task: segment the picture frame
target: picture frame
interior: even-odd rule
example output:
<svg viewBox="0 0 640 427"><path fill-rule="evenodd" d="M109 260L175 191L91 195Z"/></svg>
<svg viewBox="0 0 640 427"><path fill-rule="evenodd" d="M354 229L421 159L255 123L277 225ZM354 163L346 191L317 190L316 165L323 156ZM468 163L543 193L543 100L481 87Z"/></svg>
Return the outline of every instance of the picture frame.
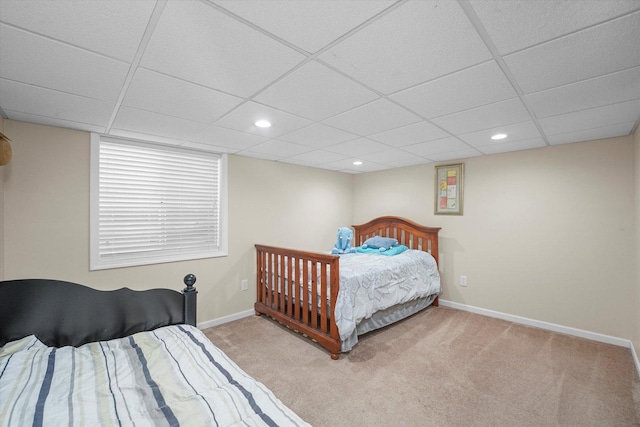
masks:
<svg viewBox="0 0 640 427"><path fill-rule="evenodd" d="M464 163L459 164L439 165L435 167L435 191L434 214L439 215L463 215L464 191Z"/></svg>

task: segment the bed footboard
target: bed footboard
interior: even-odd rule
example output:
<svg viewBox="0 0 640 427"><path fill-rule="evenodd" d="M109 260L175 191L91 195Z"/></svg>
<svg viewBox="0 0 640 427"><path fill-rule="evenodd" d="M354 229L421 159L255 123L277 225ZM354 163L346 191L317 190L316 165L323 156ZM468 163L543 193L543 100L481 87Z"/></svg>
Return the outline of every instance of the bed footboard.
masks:
<svg viewBox="0 0 640 427"><path fill-rule="evenodd" d="M313 339L330 352L332 359L338 359L341 348L341 342L333 314L336 305L339 288L339 256L301 251L256 244L257 258L257 297L255 308L257 315L265 314L292 329L304 334Z"/></svg>

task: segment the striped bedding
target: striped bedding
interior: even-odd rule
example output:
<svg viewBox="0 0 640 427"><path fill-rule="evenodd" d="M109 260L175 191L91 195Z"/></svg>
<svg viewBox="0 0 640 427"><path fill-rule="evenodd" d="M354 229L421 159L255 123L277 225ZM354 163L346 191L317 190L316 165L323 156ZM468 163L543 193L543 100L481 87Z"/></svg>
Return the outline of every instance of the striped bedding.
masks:
<svg viewBox="0 0 640 427"><path fill-rule="evenodd" d="M44 346L34 335L9 343L0 349L0 426L124 425L151 426L309 426L275 397L271 391L244 372L219 349L212 344L199 329L186 325L169 326L119 339L90 343L77 348L71 347L56 348Z"/></svg>

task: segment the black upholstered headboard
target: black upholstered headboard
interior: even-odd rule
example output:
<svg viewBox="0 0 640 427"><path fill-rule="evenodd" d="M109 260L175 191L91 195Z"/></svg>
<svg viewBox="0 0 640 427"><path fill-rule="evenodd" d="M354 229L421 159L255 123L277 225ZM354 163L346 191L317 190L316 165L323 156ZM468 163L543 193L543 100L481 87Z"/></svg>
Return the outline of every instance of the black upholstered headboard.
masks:
<svg viewBox="0 0 640 427"><path fill-rule="evenodd" d="M0 282L0 347L8 342L34 334L45 345L59 347L70 345L77 346L90 342L106 340L123 337L139 332L174 324L190 324L196 326L196 296L197 292L193 286L196 280L195 275L189 274L183 279L187 286L182 293L168 289L154 289L142 291L136 291L126 288L110 291L101 291L78 284L64 281L40 279L15 280Z"/></svg>

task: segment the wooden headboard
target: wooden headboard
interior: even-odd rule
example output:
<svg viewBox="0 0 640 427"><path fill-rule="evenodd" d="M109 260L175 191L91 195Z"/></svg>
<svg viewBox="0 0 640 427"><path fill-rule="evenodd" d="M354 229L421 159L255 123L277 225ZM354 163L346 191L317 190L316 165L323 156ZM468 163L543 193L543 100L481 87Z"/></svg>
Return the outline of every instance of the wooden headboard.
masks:
<svg viewBox="0 0 640 427"><path fill-rule="evenodd" d="M366 223L352 226L355 232L354 239L355 241L354 246L361 246L365 240L373 236L377 236L393 238L397 239L399 243L406 246L410 249L422 250L430 253L438 263L438 237L439 227L429 227L418 224L410 220L404 218L392 216L383 216L374 219Z"/></svg>

